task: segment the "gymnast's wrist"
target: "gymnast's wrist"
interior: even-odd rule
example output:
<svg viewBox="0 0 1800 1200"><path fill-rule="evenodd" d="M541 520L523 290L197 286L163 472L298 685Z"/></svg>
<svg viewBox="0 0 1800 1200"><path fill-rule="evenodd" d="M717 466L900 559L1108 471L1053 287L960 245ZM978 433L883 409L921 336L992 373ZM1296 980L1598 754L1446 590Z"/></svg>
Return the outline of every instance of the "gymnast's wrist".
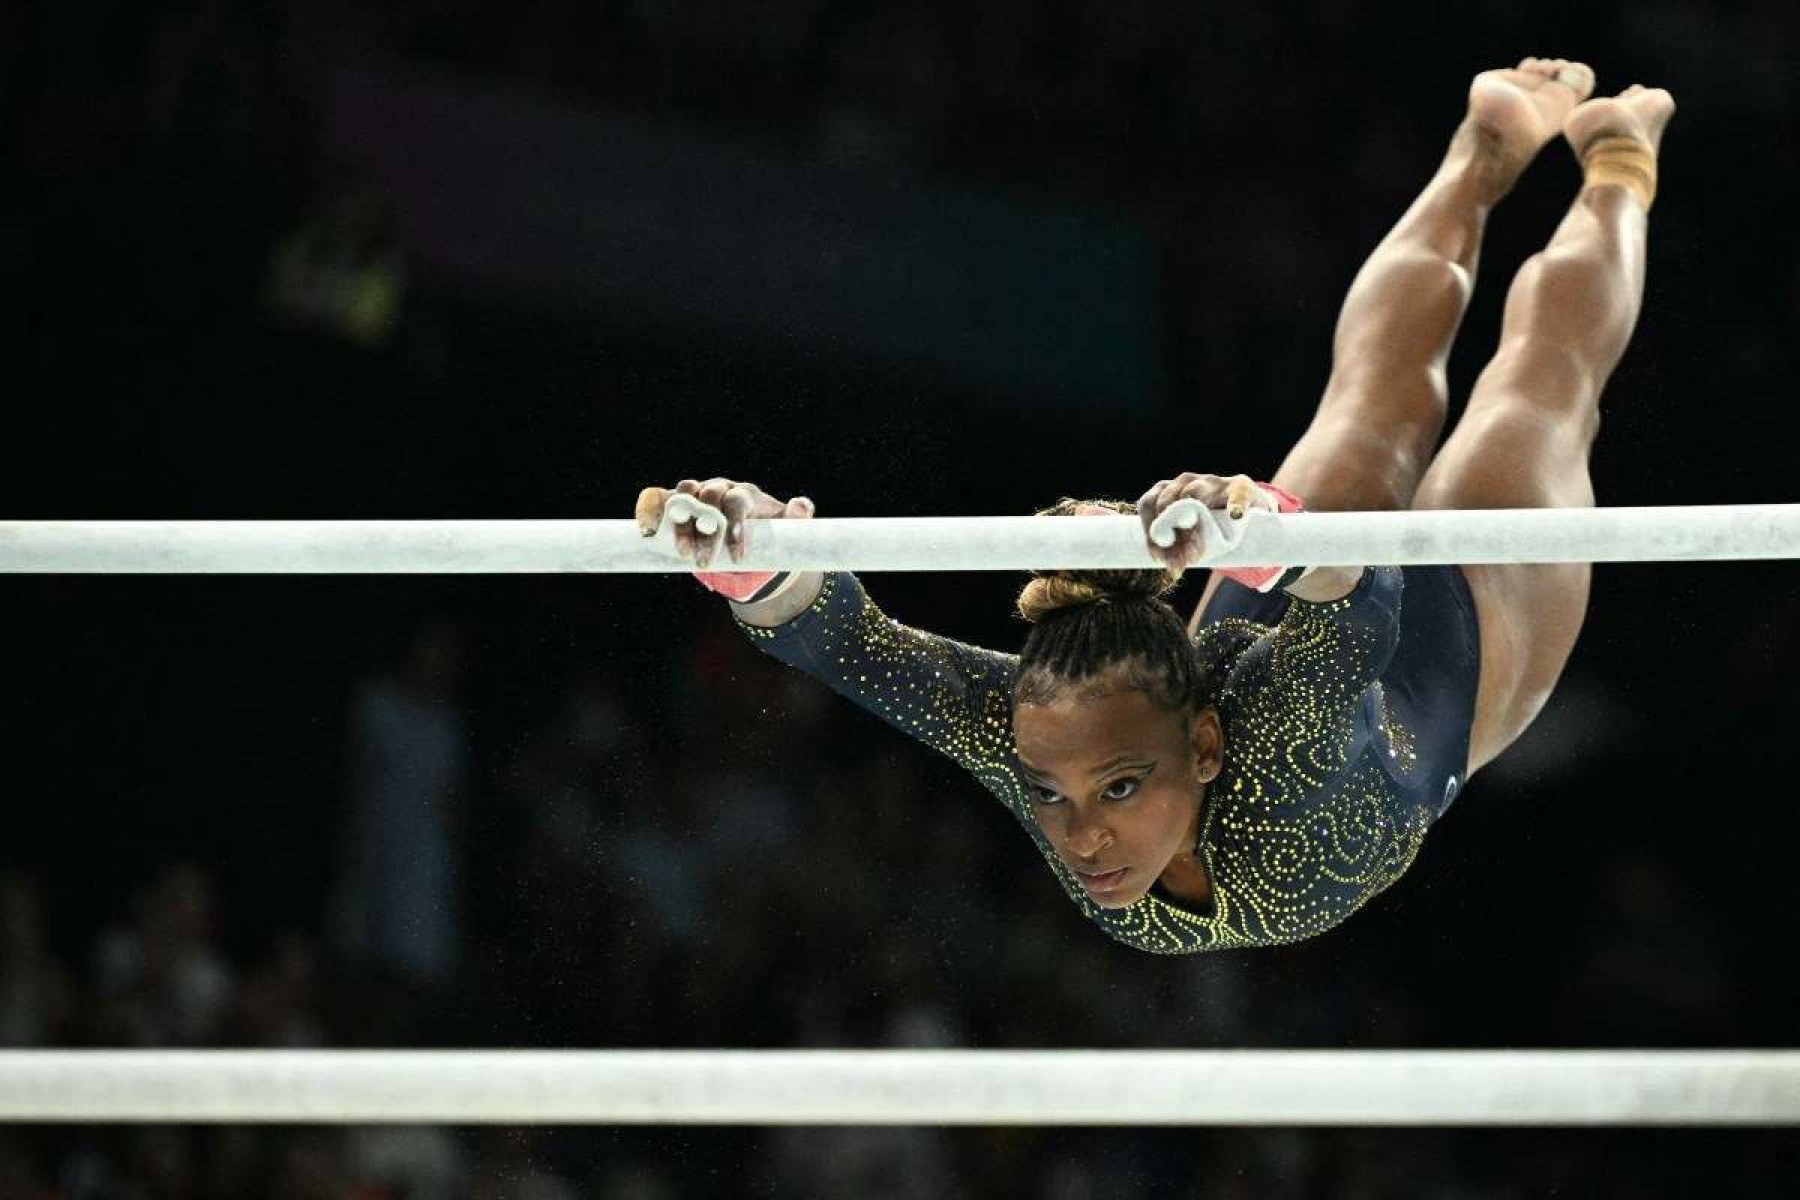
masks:
<svg viewBox="0 0 1800 1200"><path fill-rule="evenodd" d="M823 587L825 573L818 571L798 571L789 573L764 599L748 601L730 600L731 608L738 619L751 626L771 628L785 624L807 610L817 599Z"/></svg>

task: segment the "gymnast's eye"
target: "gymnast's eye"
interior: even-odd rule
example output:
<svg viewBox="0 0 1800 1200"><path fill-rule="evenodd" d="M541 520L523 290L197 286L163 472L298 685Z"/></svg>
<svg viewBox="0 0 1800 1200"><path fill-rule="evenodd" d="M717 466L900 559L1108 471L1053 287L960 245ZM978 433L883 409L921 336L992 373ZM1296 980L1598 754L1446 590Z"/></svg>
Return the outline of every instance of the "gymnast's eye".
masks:
<svg viewBox="0 0 1800 1200"><path fill-rule="evenodd" d="M1102 793L1102 799L1121 802L1134 796L1143 776L1116 780ZM1056 792L1046 788L1031 786L1031 791L1037 803L1041 806L1052 806L1061 802ZM1112 791L1123 786L1132 789L1121 795L1114 795Z"/></svg>
<svg viewBox="0 0 1800 1200"><path fill-rule="evenodd" d="M1121 801L1131 798L1136 792L1141 781L1141 777L1116 780L1102 794L1102 799L1111 799L1117 801ZM1112 791L1122 786L1128 787L1130 790L1121 795L1111 795Z"/></svg>

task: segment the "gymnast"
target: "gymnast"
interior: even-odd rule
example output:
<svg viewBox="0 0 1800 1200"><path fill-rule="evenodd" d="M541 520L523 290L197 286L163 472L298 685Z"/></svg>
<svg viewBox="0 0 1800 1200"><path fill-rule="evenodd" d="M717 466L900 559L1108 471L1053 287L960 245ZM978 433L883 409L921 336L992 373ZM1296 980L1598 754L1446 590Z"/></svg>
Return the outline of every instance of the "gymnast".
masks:
<svg viewBox="0 0 1800 1200"><path fill-rule="evenodd" d="M709 572L718 549L742 558L747 518L811 518L810 499L776 500L754 484L719 478L644 489L635 508L640 533L655 534L671 494L686 493L724 515L717 533L677 521L674 541L702 584L729 597L734 620L763 652L812 676L971 771L1025 826L1071 899L1112 937L1147 952L1172 953L1287 943L1327 931L1400 877L1470 776L1515 741L1546 702L1581 629L1591 578L1588 564L1215 570L1188 625L1163 598L1201 547L1207 521L1169 538L1157 518L1185 498L1239 521L1249 511L1349 511L1592 506L1589 460L1601 392L1635 328L1644 283L1646 219L1656 191L1656 149L1675 104L1667 91L1633 86L1613 97L1589 100L1595 76L1583 63L1527 57L1518 67L1479 73L1440 169L1355 275L1335 327L1331 375L1311 424L1269 483L1189 472L1159 481L1134 502L1063 500L1037 516L1136 514L1160 569L1035 571L1016 602L1031 630L1016 657L913 629L885 616L850 572ZM1506 298L1500 343L1445 444L1446 360L1472 290L1485 219L1545 143L1561 131L1584 172L1580 191L1546 248L1520 266Z"/></svg>

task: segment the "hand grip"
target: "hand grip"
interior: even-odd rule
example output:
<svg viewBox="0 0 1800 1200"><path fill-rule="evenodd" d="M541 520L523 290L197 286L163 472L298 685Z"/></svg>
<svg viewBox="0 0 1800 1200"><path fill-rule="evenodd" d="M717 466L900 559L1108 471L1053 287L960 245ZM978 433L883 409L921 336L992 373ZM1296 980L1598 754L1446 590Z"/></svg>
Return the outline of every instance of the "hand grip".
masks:
<svg viewBox="0 0 1800 1200"><path fill-rule="evenodd" d="M681 524L693 520L697 533L710 537L724 527L725 519L721 511L686 493L676 493L668 497L663 510L663 524Z"/></svg>

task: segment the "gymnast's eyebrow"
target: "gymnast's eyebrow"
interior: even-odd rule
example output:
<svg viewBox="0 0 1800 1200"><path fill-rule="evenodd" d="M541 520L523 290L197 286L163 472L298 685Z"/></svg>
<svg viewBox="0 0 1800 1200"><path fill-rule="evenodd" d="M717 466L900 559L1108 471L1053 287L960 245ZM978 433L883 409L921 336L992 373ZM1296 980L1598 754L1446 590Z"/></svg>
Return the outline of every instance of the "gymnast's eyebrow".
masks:
<svg viewBox="0 0 1800 1200"><path fill-rule="evenodd" d="M1151 760L1146 756L1131 751L1113 757L1095 769L1092 776L1097 779L1105 775L1118 766L1127 763L1147 763ZM1048 779L1046 775L1021 759L1019 760L1023 773L1030 777L1038 779Z"/></svg>

